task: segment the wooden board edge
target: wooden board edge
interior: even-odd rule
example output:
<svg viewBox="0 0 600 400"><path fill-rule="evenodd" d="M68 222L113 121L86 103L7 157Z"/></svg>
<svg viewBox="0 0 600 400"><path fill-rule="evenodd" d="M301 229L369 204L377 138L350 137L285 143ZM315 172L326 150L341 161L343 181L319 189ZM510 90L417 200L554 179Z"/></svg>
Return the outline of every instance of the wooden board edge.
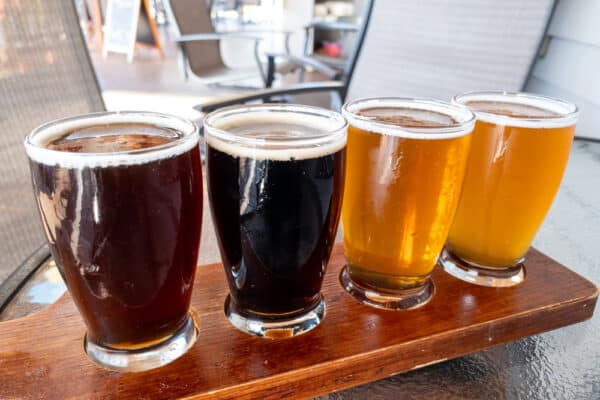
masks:
<svg viewBox="0 0 600 400"><path fill-rule="evenodd" d="M583 297L569 303L541 310L532 316L531 312L523 313L515 318L490 321L475 326L463 335L457 335L455 331L447 331L434 336L387 347L353 357L352 366L348 366L348 360L338 360L248 382L235 386L183 398L188 400L221 399L254 399L309 398L350 388L460 357L517 340L588 320L592 317L598 297L598 291L587 297ZM489 335L492 324L499 324L495 328L509 332L519 331L518 335L505 334L503 339L497 341ZM429 355L437 353L448 352L448 347L456 350L444 357L432 360ZM327 381L319 380L319 375L327 376ZM279 384L283 378L289 381L284 385ZM479 339L488 336L485 342Z"/></svg>
<svg viewBox="0 0 600 400"><path fill-rule="evenodd" d="M580 279L591 285L594 289L595 293L589 296L598 298L600 292L600 288L596 283L585 277L578 272L568 267L561 262L534 247L531 247L529 252L534 251L538 257L543 257L555 264L567 270L572 274L576 276Z"/></svg>

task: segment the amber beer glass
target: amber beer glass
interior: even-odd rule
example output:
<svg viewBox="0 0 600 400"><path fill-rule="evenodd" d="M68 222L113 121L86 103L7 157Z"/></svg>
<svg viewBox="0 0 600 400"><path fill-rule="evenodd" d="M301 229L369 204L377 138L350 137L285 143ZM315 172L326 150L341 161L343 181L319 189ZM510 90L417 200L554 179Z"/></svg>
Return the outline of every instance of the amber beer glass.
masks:
<svg viewBox="0 0 600 400"><path fill-rule="evenodd" d="M424 304L433 296L434 288L430 275L445 242L456 208L467 162L474 116L467 108L436 101L396 98L354 100L343 107L343 114L349 122L347 150L348 162L342 216L344 232L344 247L347 263L340 276L342 287L361 302L380 308L393 309L410 309Z"/></svg>
<svg viewBox="0 0 600 400"><path fill-rule="evenodd" d="M199 246L202 215L202 178L198 144L199 136L195 125L188 121L157 113L124 112L91 114L51 122L36 129L25 139L25 148L29 157L35 196L50 249L73 299L87 327L84 345L88 356L103 367L124 371L139 371L161 366L184 354L196 340L196 328L189 311L190 300Z"/></svg>
<svg viewBox="0 0 600 400"><path fill-rule="evenodd" d="M441 258L446 271L463 280L484 286L501 287L512 286L522 282L525 277L524 258L551 205L560 184L567 162L574 134L578 113L576 106L563 101L531 94L498 92L474 92L457 96L453 99L454 103L467 106L476 114L477 120L473 135L472 147L463 190L454 222L450 231L446 248Z"/></svg>

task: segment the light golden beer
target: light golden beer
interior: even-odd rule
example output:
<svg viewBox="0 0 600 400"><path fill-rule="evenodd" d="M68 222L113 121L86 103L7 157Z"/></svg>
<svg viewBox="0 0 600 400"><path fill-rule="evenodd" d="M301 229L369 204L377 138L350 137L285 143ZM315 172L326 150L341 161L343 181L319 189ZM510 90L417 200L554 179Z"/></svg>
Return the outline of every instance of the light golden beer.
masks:
<svg viewBox="0 0 600 400"><path fill-rule="evenodd" d="M455 101L465 105L476 113L478 120L474 129L471 153L463 190L456 216L449 235L447 249L451 255L477 268L466 280L473 281L474 277L486 274L481 269L512 270L503 279L501 271L494 271L489 279L481 278L477 283L495 286L508 286L520 282L524 278L521 268L513 268L522 261L546 215L558 190L567 162L574 134L577 112L574 105L543 97L521 94L487 93L474 93L456 97Z"/></svg>
<svg viewBox="0 0 600 400"><path fill-rule="evenodd" d="M342 216L344 231L344 247L347 260L347 273L352 285L378 292L384 296L405 295L408 289L419 289L426 285L445 242L457 205L466 167L474 117L468 110L443 103L396 99L368 99L351 103L344 107L344 113L349 122L347 149L347 167ZM373 303L372 295L370 300L362 302ZM400 308L392 306L386 301L387 307Z"/></svg>

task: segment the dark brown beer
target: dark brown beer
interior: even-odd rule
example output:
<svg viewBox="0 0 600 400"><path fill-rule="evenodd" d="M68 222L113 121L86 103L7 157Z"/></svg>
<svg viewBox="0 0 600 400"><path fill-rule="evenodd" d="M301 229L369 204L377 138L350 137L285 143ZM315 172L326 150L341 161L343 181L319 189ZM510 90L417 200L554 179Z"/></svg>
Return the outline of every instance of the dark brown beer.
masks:
<svg viewBox="0 0 600 400"><path fill-rule="evenodd" d="M178 130L142 123L109 123L53 132L39 136L34 144L43 151L28 147L35 194L52 254L88 327L88 339L97 344L117 349L139 348L160 342L174 333L186 322L199 246L202 215L202 175L197 138L185 138Z"/></svg>

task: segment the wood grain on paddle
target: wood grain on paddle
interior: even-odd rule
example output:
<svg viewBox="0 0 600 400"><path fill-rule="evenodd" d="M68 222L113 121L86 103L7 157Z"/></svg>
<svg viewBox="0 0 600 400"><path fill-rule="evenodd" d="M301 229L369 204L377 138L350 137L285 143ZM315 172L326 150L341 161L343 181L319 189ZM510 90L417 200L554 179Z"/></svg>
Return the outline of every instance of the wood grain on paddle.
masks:
<svg viewBox="0 0 600 400"><path fill-rule="evenodd" d="M223 302L228 291L221 264L199 267L191 304L199 321L199 340L187 354L167 366L142 373L118 373L99 368L87 359L82 346L85 328L69 296L65 295L55 304L29 317L0 323L0 399L27 398L62 399L71 398L110 399L225 398L245 399L258 398L305 398L362 384L484 349L496 345L582 321L592 316L598 293L595 285L535 250L529 252L526 265L527 277L524 283L514 288L496 289L476 286L454 279L437 268L433 276L436 287L435 299L420 309L401 312L381 311L361 305L343 291L338 282L338 274L344 263L342 247L338 245L334 250L323 289L327 304L327 314L321 326L305 335L278 341L255 338L233 329L223 314Z"/></svg>

